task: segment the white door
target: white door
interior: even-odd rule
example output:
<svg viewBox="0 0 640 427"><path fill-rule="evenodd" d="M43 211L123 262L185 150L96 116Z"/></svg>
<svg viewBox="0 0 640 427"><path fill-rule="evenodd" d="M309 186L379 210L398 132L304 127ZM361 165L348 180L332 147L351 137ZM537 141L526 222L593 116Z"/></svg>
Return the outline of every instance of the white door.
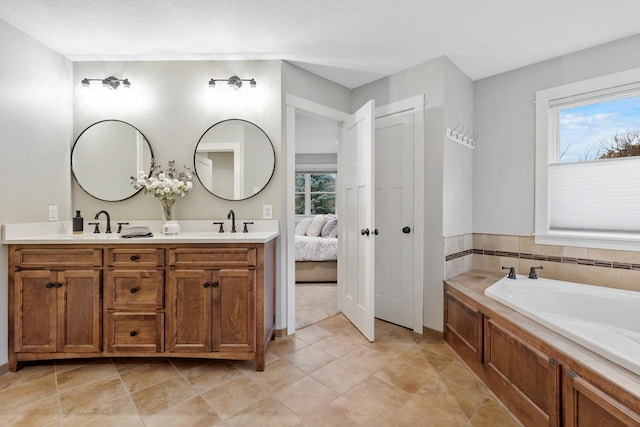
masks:
<svg viewBox="0 0 640 427"><path fill-rule="evenodd" d="M213 191L213 171L212 160L205 156L206 155L196 154L195 159L196 166L196 170L201 172L198 175L204 187L208 189L209 191Z"/></svg>
<svg viewBox="0 0 640 427"><path fill-rule="evenodd" d="M375 211L376 227L380 234L376 236L375 257L375 317L396 324L413 329L414 317L414 279L413 275L414 241L413 207L414 117L413 111L402 113L377 119L375 125Z"/></svg>
<svg viewBox="0 0 640 427"><path fill-rule="evenodd" d="M374 101L371 100L363 106L344 123L340 156L340 170L341 178L340 204L341 218L339 222L340 229L338 246L341 254L339 270L341 285L340 299L342 310L347 317L363 334L370 341L374 341L374 260L375 248L374 239L375 209L374 190Z"/></svg>

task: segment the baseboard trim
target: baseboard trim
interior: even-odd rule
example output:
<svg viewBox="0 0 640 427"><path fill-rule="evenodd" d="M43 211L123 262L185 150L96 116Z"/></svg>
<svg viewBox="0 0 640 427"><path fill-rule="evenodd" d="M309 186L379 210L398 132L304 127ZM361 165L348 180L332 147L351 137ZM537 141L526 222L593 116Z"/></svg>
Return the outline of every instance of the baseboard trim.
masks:
<svg viewBox="0 0 640 427"><path fill-rule="evenodd" d="M443 339L443 332L423 326L423 335L426 335L438 337L438 338Z"/></svg>
<svg viewBox="0 0 640 427"><path fill-rule="evenodd" d="M6 364L0 365L0 376L7 374L9 371L9 365L7 362Z"/></svg>
<svg viewBox="0 0 640 427"><path fill-rule="evenodd" d="M275 329L275 336L276 338L280 338L288 335L287 332L287 328L282 328L284 329Z"/></svg>

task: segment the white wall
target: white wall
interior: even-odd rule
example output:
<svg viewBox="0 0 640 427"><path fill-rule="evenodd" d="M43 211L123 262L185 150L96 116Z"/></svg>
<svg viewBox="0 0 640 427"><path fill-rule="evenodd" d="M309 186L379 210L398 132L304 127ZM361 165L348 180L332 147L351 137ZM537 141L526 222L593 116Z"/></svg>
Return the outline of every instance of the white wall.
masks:
<svg viewBox="0 0 640 427"><path fill-rule="evenodd" d="M72 91L71 86L72 66L70 61L4 22L0 20L0 110L0 179L3 183L3 201L0 205L0 223L37 222L48 221L48 205L58 205L60 218L71 218L70 203L70 146L72 139ZM7 247L3 245L0 250L0 367L8 362L7 258L8 254Z"/></svg>
<svg viewBox="0 0 640 427"><path fill-rule="evenodd" d="M473 182L473 232L532 235L534 227L534 97L537 90L582 80L633 68L640 67L640 57L637 53L640 45L640 34L592 48L477 81L474 86L474 125L480 135L475 152Z"/></svg>

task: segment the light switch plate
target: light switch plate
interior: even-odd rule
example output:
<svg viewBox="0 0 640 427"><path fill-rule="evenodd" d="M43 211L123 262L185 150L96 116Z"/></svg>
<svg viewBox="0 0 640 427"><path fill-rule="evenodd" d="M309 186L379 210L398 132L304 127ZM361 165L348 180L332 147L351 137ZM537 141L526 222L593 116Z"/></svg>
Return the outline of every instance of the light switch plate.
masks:
<svg viewBox="0 0 640 427"><path fill-rule="evenodd" d="M263 205L263 219L273 219L273 214L272 205Z"/></svg>
<svg viewBox="0 0 640 427"><path fill-rule="evenodd" d="M48 207L48 220L51 221L57 221L58 219L58 208L56 205L52 205Z"/></svg>

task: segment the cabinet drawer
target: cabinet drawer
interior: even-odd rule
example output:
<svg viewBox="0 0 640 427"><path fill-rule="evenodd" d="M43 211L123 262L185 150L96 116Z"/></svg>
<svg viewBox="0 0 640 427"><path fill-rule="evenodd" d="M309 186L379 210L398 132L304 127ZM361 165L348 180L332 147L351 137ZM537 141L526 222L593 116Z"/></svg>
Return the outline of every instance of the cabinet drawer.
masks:
<svg viewBox="0 0 640 427"><path fill-rule="evenodd" d="M105 251L105 263L107 266L118 267L151 267L162 267L164 264L164 253L163 249L147 248L107 248Z"/></svg>
<svg viewBox="0 0 640 427"><path fill-rule="evenodd" d="M177 267L249 267L256 266L256 248L230 247L232 248L181 248L171 249L169 253L169 265Z"/></svg>
<svg viewBox="0 0 640 427"><path fill-rule="evenodd" d="M145 309L162 309L164 305L164 275L162 270L135 270L124 269L122 270L107 270L105 273L105 279L104 288L105 294L104 298L107 309L132 309L136 310Z"/></svg>
<svg viewBox="0 0 640 427"><path fill-rule="evenodd" d="M121 312L109 312L107 322L107 351L112 352L162 352L164 340L164 314L153 312L146 313L142 312L131 313Z"/></svg>
<svg viewBox="0 0 640 427"><path fill-rule="evenodd" d="M102 250L98 248L35 248L31 249L20 249L15 251L15 265L21 267L27 268L42 267L58 267L62 268L79 267L98 267L102 266Z"/></svg>

